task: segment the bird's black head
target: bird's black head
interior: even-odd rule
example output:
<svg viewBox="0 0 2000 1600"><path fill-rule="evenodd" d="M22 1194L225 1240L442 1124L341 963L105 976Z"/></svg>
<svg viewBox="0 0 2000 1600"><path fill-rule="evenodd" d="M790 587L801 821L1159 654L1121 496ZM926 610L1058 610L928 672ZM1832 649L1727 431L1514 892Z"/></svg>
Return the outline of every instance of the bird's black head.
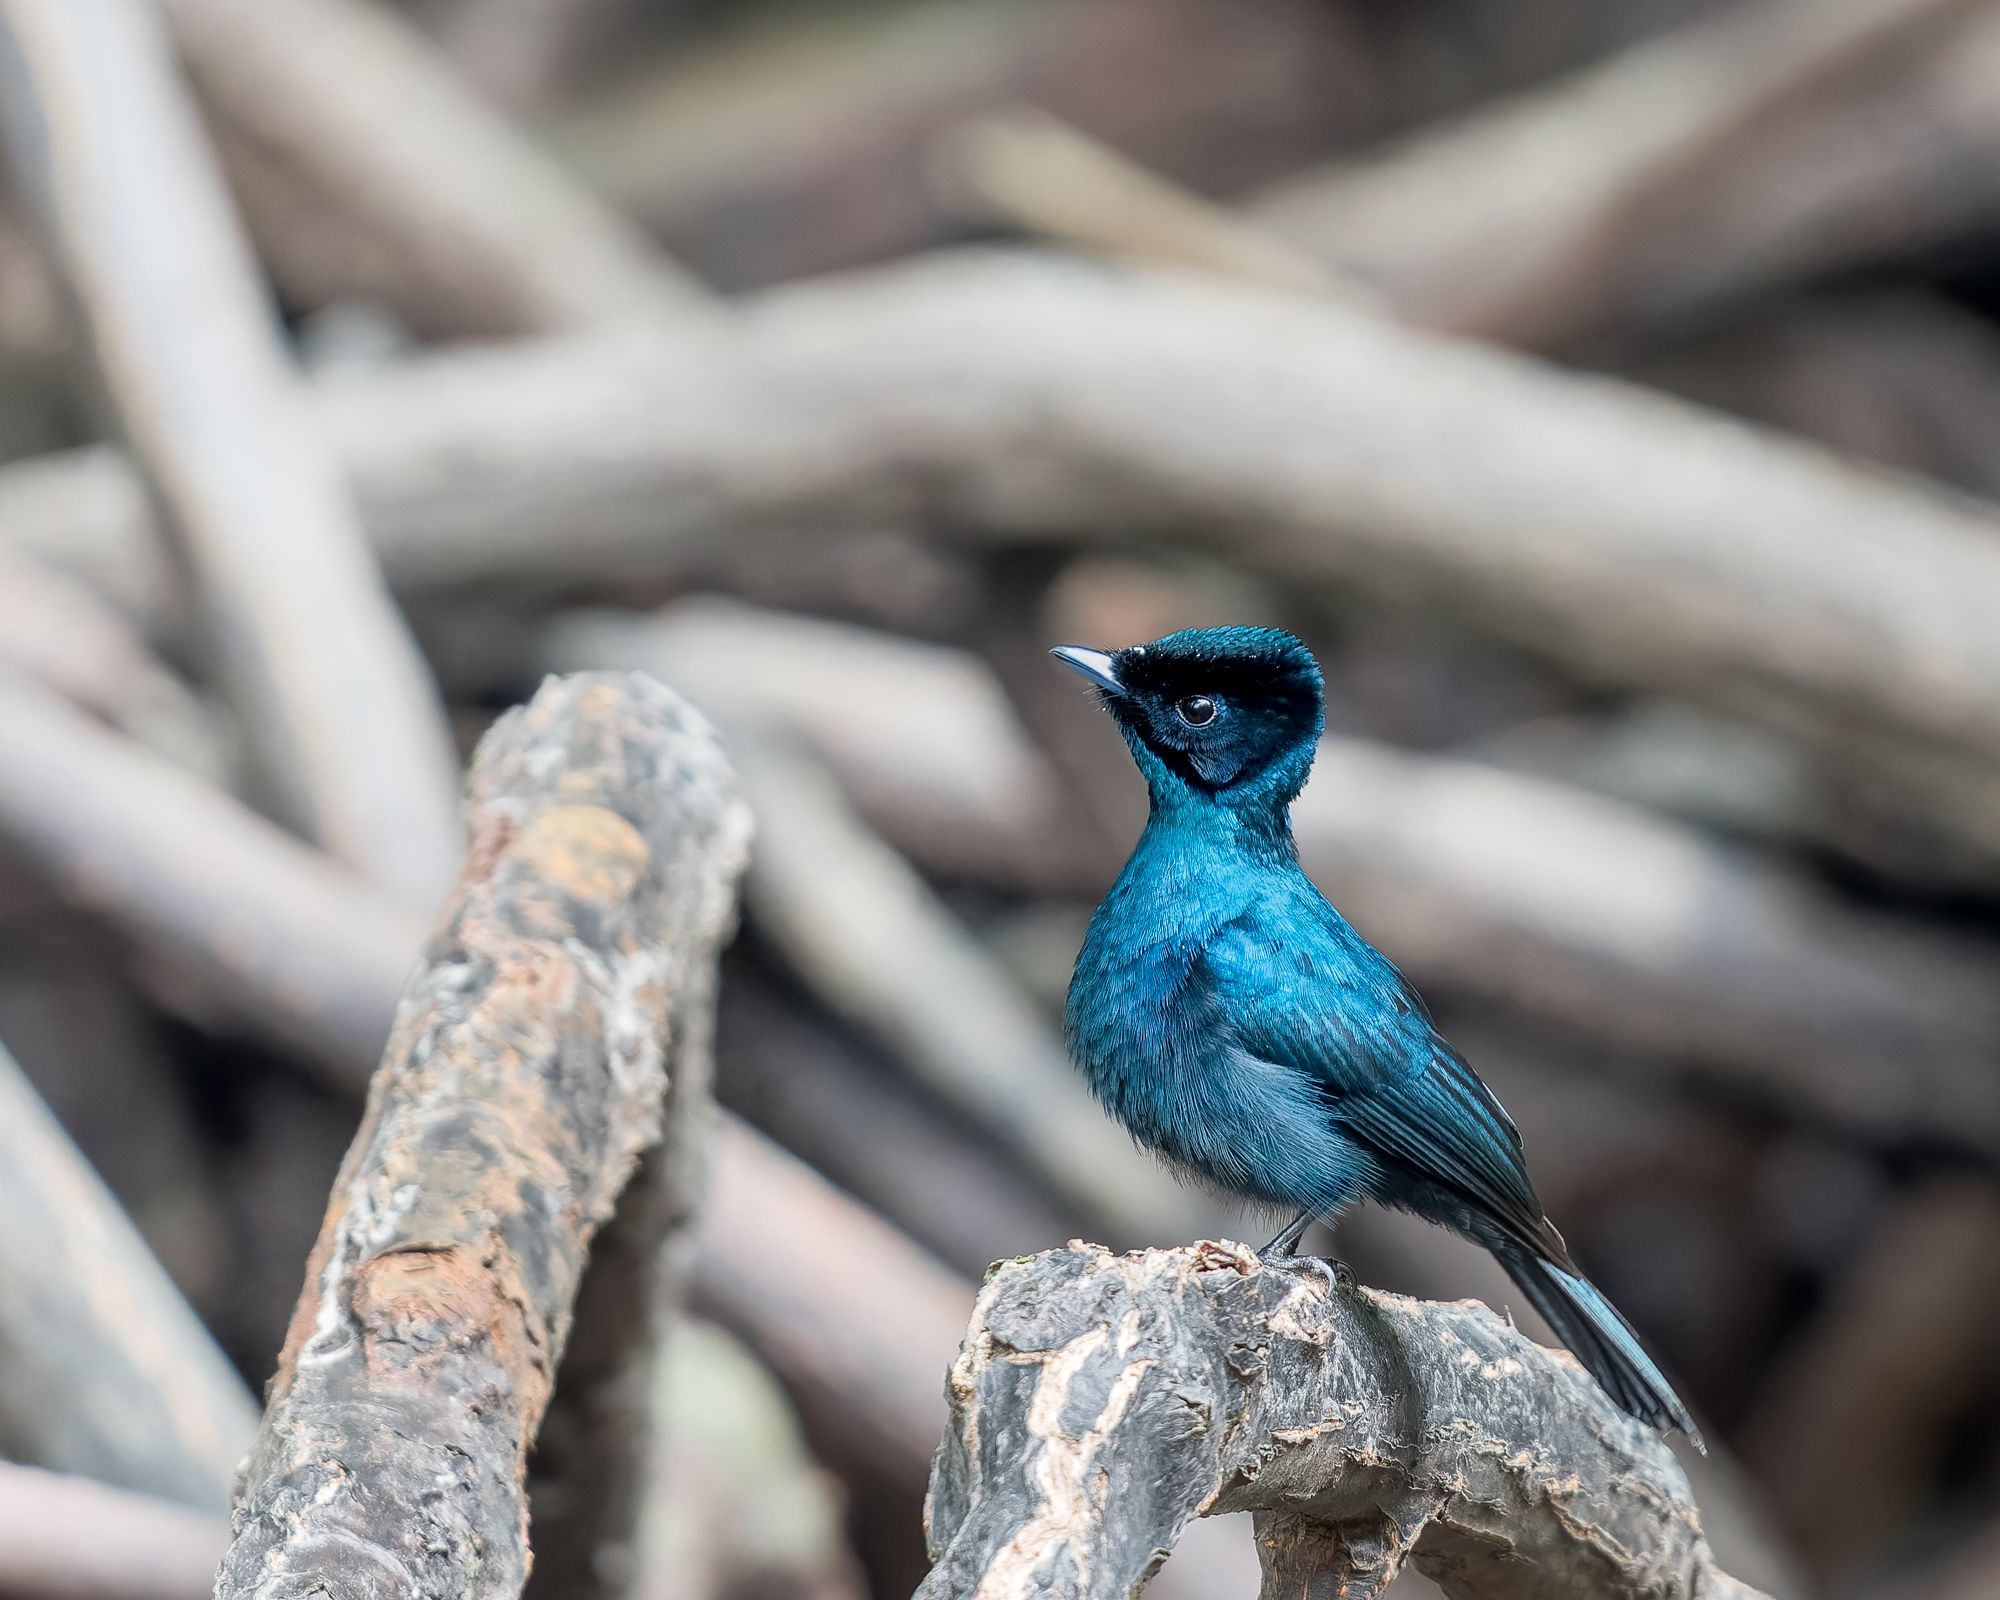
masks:
<svg viewBox="0 0 2000 1600"><path fill-rule="evenodd" d="M1052 653L1097 685L1158 798L1162 782L1171 782L1233 805L1266 800L1282 807L1302 788L1324 720L1324 686L1319 666L1300 639L1276 629L1225 627L1180 632L1108 654L1069 646Z"/></svg>

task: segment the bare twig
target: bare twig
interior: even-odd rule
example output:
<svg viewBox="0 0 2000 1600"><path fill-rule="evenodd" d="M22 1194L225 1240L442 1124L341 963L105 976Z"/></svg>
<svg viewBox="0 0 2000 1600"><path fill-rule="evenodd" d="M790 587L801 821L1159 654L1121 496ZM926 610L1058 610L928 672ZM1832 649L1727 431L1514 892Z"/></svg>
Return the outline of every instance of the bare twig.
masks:
<svg viewBox="0 0 2000 1600"><path fill-rule="evenodd" d="M232 1473L256 1430L257 1405L126 1217L4 1050L0 1050L0 1207L8 1222L0 1232L0 1444L9 1455L212 1511L228 1508Z"/></svg>
<svg viewBox="0 0 2000 1600"><path fill-rule="evenodd" d="M643 678L588 674L550 685L486 736L471 779L469 864L409 985L363 1121L335 1189L244 1484L217 1595L270 1595L382 1571L429 1592L513 1597L527 1574L524 1462L555 1381L587 1252L645 1153L667 1136L669 1073L684 1073L705 1049L714 958L747 842L748 820L713 735L679 701ZM664 1208L634 1265L656 1262ZM614 1528L629 1502L597 1507L600 1527ZM636 1322L644 1333L651 1295L640 1292Z"/></svg>
<svg viewBox="0 0 2000 1600"><path fill-rule="evenodd" d="M1325 1271L1270 1266L1239 1245L1209 1243L1119 1257L1081 1243L1000 1267L984 1287L950 1384L952 1420L933 1475L928 1533L937 1561L920 1597L1129 1596L1163 1557L1188 1519L1212 1511L1255 1510L1267 1596L1322 1592L1375 1596L1407 1561L1466 1598L1546 1593L1716 1597L1754 1594L1715 1568L1685 1478L1660 1439L1613 1409L1570 1358L1535 1346L1480 1306L1425 1303L1331 1284Z"/></svg>
<svg viewBox="0 0 2000 1600"><path fill-rule="evenodd" d="M383 303L422 334L464 337L546 332L582 324L700 307L704 292L623 220L591 198L456 80L433 46L388 7L365 0L166 0L163 8L192 73L257 242L291 296L309 305L344 297Z"/></svg>
<svg viewBox="0 0 2000 1600"><path fill-rule="evenodd" d="M207 607L207 637L283 812L346 860L420 901L431 901L448 881L459 849L451 805L454 758L428 676L372 565L332 462L302 411L270 311L153 17L140 0L12 0L0 10L0 61L11 152L83 316L97 365L132 450L181 537Z"/></svg>
<svg viewBox="0 0 2000 1600"><path fill-rule="evenodd" d="M1328 265L1375 285L1400 315L1431 328L1545 346L1603 326L1631 308L1633 263L1670 202L1690 189L1727 187L1744 152L1830 85L1972 10L1968 0L1758 0L1637 45L1568 81L1426 131L1386 156L1288 180L1249 208L1257 221Z"/></svg>
<svg viewBox="0 0 2000 1600"><path fill-rule="evenodd" d="M11 1600L205 1600L212 1593L215 1569L229 1543L229 1521L218 1512L200 1512L169 1501L113 1488L92 1480L0 1462L0 1591Z"/></svg>

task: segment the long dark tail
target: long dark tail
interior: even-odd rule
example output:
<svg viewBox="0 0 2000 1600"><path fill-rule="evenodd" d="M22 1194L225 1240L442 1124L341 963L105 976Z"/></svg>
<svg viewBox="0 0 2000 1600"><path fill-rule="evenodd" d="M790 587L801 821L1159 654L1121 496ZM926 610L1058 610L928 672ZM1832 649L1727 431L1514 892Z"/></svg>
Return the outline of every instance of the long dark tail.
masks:
<svg viewBox="0 0 2000 1600"><path fill-rule="evenodd" d="M1679 1428L1698 1450L1706 1450L1686 1407L1642 1348L1628 1322L1588 1280L1510 1243L1492 1251L1524 1295L1614 1402L1632 1416L1659 1429Z"/></svg>

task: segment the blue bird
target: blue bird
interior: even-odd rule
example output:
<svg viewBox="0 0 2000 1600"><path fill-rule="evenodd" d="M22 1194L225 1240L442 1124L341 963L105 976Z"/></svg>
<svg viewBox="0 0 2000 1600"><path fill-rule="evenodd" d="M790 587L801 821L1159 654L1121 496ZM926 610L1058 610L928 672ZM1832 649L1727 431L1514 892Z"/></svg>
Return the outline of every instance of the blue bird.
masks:
<svg viewBox="0 0 2000 1600"><path fill-rule="evenodd" d="M1141 1143L1187 1174L1246 1199L1298 1213L1262 1254L1288 1257L1309 1223L1367 1197L1443 1225L1487 1249L1614 1402L1637 1419L1699 1439L1688 1413L1621 1315L1579 1272L1532 1190L1517 1129L1496 1098L1434 1026L1422 1001L1395 967L1355 932L1299 868L1287 810L1307 779L1324 721L1323 675L1302 642L1279 630L1231 627L1180 632L1112 654L1069 646L1053 654L1095 684L1150 787L1150 821L1116 883L1092 918L1068 994L1066 1027L1072 1053L1095 1096Z"/></svg>

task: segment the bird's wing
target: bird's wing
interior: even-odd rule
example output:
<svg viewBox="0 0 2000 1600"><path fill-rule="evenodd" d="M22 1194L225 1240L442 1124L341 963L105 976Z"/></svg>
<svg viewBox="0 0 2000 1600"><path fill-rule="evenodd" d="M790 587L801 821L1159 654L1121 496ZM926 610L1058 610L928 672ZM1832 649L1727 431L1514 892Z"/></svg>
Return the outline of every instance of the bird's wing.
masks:
<svg viewBox="0 0 2000 1600"><path fill-rule="evenodd" d="M1427 1013L1395 967L1336 918L1289 916L1274 930L1269 916L1250 916L1221 931L1204 956L1241 1049L1312 1078L1326 1097L1329 1113L1347 1130L1420 1180L1463 1199L1523 1244L1566 1261L1560 1238L1544 1219L1527 1175L1519 1132L1504 1109L1463 1058L1434 1031Z"/></svg>

